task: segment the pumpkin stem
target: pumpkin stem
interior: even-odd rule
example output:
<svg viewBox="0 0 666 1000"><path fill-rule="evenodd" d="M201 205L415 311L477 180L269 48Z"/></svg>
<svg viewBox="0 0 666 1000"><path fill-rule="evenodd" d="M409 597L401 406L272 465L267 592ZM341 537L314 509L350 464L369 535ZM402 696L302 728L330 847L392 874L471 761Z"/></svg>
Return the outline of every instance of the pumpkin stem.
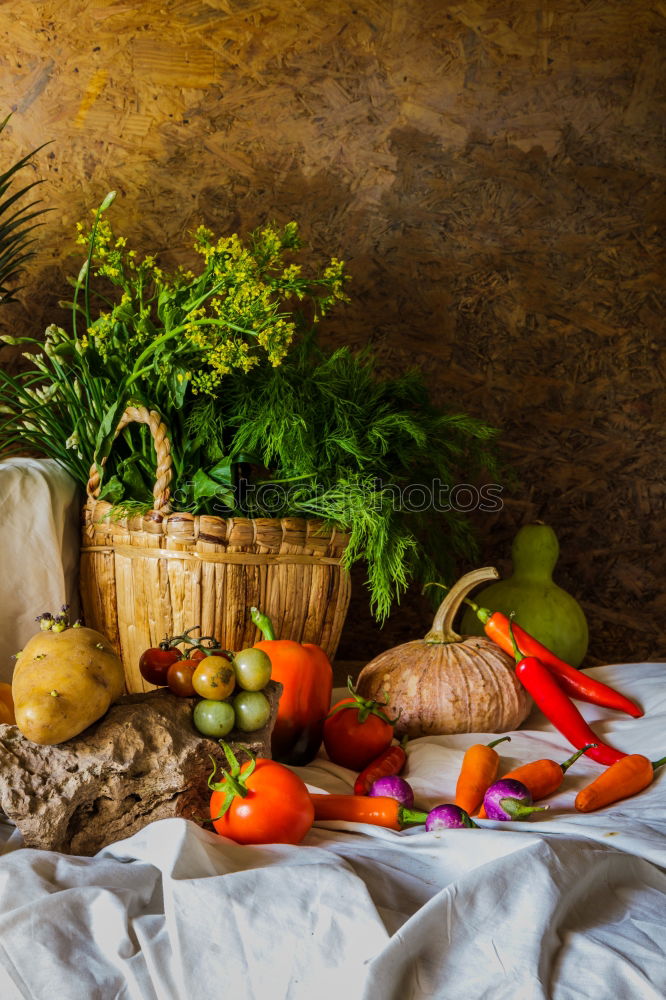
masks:
<svg viewBox="0 0 666 1000"><path fill-rule="evenodd" d="M443 643L460 642L462 637L453 630L452 626L456 615L468 592L481 583L499 578L499 571L494 567L484 567L466 573L451 587L437 611L434 618L432 627L423 640L428 643Z"/></svg>

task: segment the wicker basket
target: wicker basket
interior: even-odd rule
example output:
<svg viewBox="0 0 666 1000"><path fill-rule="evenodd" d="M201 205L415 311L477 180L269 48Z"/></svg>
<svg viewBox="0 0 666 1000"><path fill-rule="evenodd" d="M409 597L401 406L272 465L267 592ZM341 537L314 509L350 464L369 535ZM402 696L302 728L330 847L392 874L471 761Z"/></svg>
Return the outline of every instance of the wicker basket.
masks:
<svg viewBox="0 0 666 1000"><path fill-rule="evenodd" d="M268 519L231 518L170 512L168 503L171 474L170 443L159 414L141 407L127 407L115 434L134 421L149 425L157 455L154 509L145 515L115 520L110 517L111 504L97 500L101 480L95 468L91 469L83 515L80 579L81 600L86 624L105 634L117 649L123 661L128 692L135 693L153 688L141 676L137 665L143 650L196 625L201 627L201 635L215 636L225 648L236 650L252 645L260 636L250 619L250 607L257 606L271 618L277 636L321 645L332 660L336 651L350 600L350 579L340 562L349 536L318 521L298 518Z"/></svg>

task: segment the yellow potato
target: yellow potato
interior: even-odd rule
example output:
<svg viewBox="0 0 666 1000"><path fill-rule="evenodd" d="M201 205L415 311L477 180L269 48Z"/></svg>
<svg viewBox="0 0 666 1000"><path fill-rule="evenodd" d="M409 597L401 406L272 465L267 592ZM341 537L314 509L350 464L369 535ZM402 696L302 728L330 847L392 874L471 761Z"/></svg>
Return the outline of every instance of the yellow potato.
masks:
<svg viewBox="0 0 666 1000"><path fill-rule="evenodd" d="M12 689L17 727L28 740L43 745L57 745L77 735L102 716L123 693L125 684L122 663L106 638L97 631L84 627L69 627L60 632L44 631L34 636L18 655L12 680Z"/></svg>

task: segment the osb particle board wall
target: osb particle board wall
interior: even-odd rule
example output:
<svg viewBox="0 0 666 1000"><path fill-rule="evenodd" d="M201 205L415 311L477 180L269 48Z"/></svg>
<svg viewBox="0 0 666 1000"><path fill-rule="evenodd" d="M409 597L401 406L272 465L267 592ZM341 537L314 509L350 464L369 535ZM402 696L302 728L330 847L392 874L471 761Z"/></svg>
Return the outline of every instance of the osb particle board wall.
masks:
<svg viewBox="0 0 666 1000"><path fill-rule="evenodd" d="M131 3L15 0L0 7L0 111L14 110L2 154L13 158L50 139L35 161L45 203L54 209L40 233L39 252L27 271L20 305L4 308L0 323L31 334L64 317L57 305L79 263L73 229L111 188L118 191L113 223L139 246L175 259L188 245L188 232L201 221L220 231L246 231L267 220L297 219L314 255L343 255L354 278L352 304L328 324L330 343L372 344L386 371L421 364L439 402L473 413L501 427L503 445L519 476L497 515L474 515L481 542L481 560L508 572L511 537L522 523L539 518L553 524L563 549L555 578L581 600L591 625L590 663L666 658L662 625L666 611L664 327L662 300L664 3L641 0L534 2L530 0L362 0L336 3L239 0L166 0ZM425 631L430 611L419 593L410 594L382 630L369 619L360 570L340 657L359 660ZM3 364L16 363L9 349L2 350Z"/></svg>

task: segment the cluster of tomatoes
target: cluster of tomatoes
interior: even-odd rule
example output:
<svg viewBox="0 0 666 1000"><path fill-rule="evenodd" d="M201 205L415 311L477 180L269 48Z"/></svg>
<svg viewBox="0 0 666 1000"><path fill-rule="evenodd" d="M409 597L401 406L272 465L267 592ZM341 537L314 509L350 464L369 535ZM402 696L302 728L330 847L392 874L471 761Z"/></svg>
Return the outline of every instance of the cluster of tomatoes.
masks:
<svg viewBox="0 0 666 1000"><path fill-rule="evenodd" d="M311 796L305 784L293 770L274 760L259 758L240 765L222 741L234 783L223 773L220 782L214 782L215 769L209 780L211 790L210 813L214 828L220 834L243 844L285 843L295 845L300 843L311 828L317 812L315 801L326 799L342 812L324 818L369 821L359 802L367 802L371 786L379 776L396 775L405 763L406 756L402 746L391 746L396 720L388 718L380 704L357 695L350 678L348 685L350 696L336 703L323 722L323 741L329 759L335 763L360 772L353 796ZM253 794L246 796L238 790L238 785Z"/></svg>
<svg viewBox="0 0 666 1000"><path fill-rule="evenodd" d="M204 640L195 640L187 634L166 639L158 646L145 650L140 659L139 668L145 680L157 686L166 686L175 695L186 698L198 697L193 712L193 722L198 731L209 737L222 738L235 729L248 733L261 729L268 723L271 713L270 702L264 690L271 677L271 660L265 651L252 647L234 653L221 649L213 639L208 639L209 645L204 645ZM185 654L177 647L179 643L186 643L195 648Z"/></svg>

